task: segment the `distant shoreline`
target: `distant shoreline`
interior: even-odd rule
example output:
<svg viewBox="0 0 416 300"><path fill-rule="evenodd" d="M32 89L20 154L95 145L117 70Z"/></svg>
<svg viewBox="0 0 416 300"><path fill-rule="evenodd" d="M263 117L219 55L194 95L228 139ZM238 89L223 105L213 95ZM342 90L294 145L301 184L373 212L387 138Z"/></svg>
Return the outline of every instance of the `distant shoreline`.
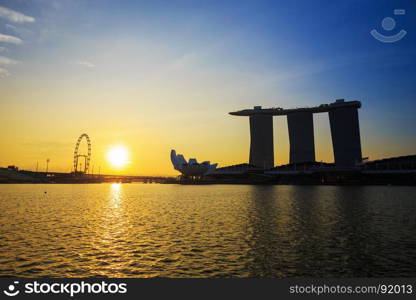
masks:
<svg viewBox="0 0 416 300"><path fill-rule="evenodd" d="M183 177L130 176L112 175L98 175L75 173L51 173L24 171L6 169L2 168L0 171L0 184L85 184L108 183L130 183L139 182L149 184L153 183L166 184L197 185L220 184L268 185L334 185L345 186L386 185L409 186L416 186L416 170L403 169L401 170L373 170L324 168L312 170L277 170L264 172L264 170L242 170L238 172L231 170L199 177Z"/></svg>

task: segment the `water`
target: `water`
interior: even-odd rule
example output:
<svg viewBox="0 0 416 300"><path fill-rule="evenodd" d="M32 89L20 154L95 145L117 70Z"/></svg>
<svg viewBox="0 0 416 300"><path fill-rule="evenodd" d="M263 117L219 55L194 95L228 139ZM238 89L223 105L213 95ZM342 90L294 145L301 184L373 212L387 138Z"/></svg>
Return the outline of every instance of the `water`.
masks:
<svg viewBox="0 0 416 300"><path fill-rule="evenodd" d="M96 276L119 277L292 277L297 276L320 277L416 277L416 188L375 186L351 187L319 186L265 186L221 185L191 186L147 184L20 185L0 185L0 276L51 277L91 277Z"/></svg>

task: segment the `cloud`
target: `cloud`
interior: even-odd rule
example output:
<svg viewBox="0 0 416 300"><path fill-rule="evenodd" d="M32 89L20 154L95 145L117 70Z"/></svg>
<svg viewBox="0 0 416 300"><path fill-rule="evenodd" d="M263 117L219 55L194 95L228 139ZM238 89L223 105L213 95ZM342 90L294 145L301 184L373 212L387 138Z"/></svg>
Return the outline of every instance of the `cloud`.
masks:
<svg viewBox="0 0 416 300"><path fill-rule="evenodd" d="M32 31L25 28L15 26L10 24L6 24L5 27L13 31L21 36L24 35L22 36L27 35L25 36L32 34Z"/></svg>
<svg viewBox="0 0 416 300"><path fill-rule="evenodd" d="M8 70L4 68L0 67L0 78L2 78L10 76L10 74Z"/></svg>
<svg viewBox="0 0 416 300"><path fill-rule="evenodd" d="M76 64L90 68L94 68L95 66L94 64L88 61L80 61L76 62Z"/></svg>
<svg viewBox="0 0 416 300"><path fill-rule="evenodd" d="M19 23L30 23L35 22L35 19L32 17L16 11L0 6L0 18L2 18L12 22Z"/></svg>
<svg viewBox="0 0 416 300"><path fill-rule="evenodd" d="M2 34L0 32L0 42L10 43L15 44L21 44L22 42L22 40L20 38L8 35Z"/></svg>
<svg viewBox="0 0 416 300"><path fill-rule="evenodd" d="M13 30L16 30L18 28L15 26L10 24L6 24L6 27Z"/></svg>
<svg viewBox="0 0 416 300"><path fill-rule="evenodd" d="M8 58L4 56L0 56L0 65L12 65L20 63L20 61L15 60Z"/></svg>

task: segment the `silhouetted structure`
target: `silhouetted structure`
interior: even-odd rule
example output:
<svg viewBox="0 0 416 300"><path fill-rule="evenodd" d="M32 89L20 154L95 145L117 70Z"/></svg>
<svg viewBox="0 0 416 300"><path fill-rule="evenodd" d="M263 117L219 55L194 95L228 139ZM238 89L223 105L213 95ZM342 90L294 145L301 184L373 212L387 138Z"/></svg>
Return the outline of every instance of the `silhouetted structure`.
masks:
<svg viewBox="0 0 416 300"><path fill-rule="evenodd" d="M274 160L273 127L273 117L270 115L262 115L254 114L249 116L250 126L250 135L251 139L250 150L250 158L249 162L250 164L262 167L266 169L270 168L274 166ZM255 107L255 110L262 108Z"/></svg>
<svg viewBox="0 0 416 300"><path fill-rule="evenodd" d="M83 133L77 140L74 152L74 173L83 172L81 173L87 174L89 167L91 156L91 142L89 136L85 133ZM87 154L78 154L79 148L81 142L84 137L86 138L88 150ZM83 157L84 159L84 169L80 171L78 171L78 163L79 157Z"/></svg>
<svg viewBox="0 0 416 300"><path fill-rule="evenodd" d="M171 161L173 166L175 170L180 171L183 176L188 177L200 177L204 175L207 175L213 172L216 168L218 164L212 164L211 165L209 161L205 161L199 164L195 158L190 158L188 162L182 154L176 154L176 150L171 150Z"/></svg>
<svg viewBox="0 0 416 300"><path fill-rule="evenodd" d="M287 118L289 135L290 147L290 152L289 163L298 163L311 161L315 161L314 135L313 120L313 116L312 112L296 112L294 113L288 113Z"/></svg>
<svg viewBox="0 0 416 300"><path fill-rule="evenodd" d="M337 166L346 167L353 167L362 161L360 136L358 112L356 107L337 107L329 111L329 116L332 140L333 145L335 162Z"/></svg>
<svg viewBox="0 0 416 300"><path fill-rule="evenodd" d="M287 115L290 145L290 155L289 159L290 163L298 163L315 161L314 137L313 124L313 113L329 112L329 116L335 161L336 167L342 167L353 168L362 162L360 136L358 114L358 110L361 106L361 102L357 101L351 101L345 102L342 98L333 103L327 104L322 104L316 107L297 108L293 109L273 108L262 109L260 105L253 108L229 113L232 115L241 116L249 116L250 122L250 154L249 163L268 170L274 166L273 133L273 116Z"/></svg>

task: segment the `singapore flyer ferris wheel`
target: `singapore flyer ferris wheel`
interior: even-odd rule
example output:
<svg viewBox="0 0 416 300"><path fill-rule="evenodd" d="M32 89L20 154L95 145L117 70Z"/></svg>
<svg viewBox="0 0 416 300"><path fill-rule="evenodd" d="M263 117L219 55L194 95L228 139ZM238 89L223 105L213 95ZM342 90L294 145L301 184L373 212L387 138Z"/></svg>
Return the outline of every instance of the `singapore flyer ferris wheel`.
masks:
<svg viewBox="0 0 416 300"><path fill-rule="evenodd" d="M87 174L89 168L91 157L91 142L89 136L85 133L83 133L77 140L74 152L74 171L75 173L82 172L85 174ZM84 137L85 137L87 144L88 149L86 154L79 154L79 148L80 144ZM83 170L81 164L80 170L78 170L79 158L84 158Z"/></svg>

